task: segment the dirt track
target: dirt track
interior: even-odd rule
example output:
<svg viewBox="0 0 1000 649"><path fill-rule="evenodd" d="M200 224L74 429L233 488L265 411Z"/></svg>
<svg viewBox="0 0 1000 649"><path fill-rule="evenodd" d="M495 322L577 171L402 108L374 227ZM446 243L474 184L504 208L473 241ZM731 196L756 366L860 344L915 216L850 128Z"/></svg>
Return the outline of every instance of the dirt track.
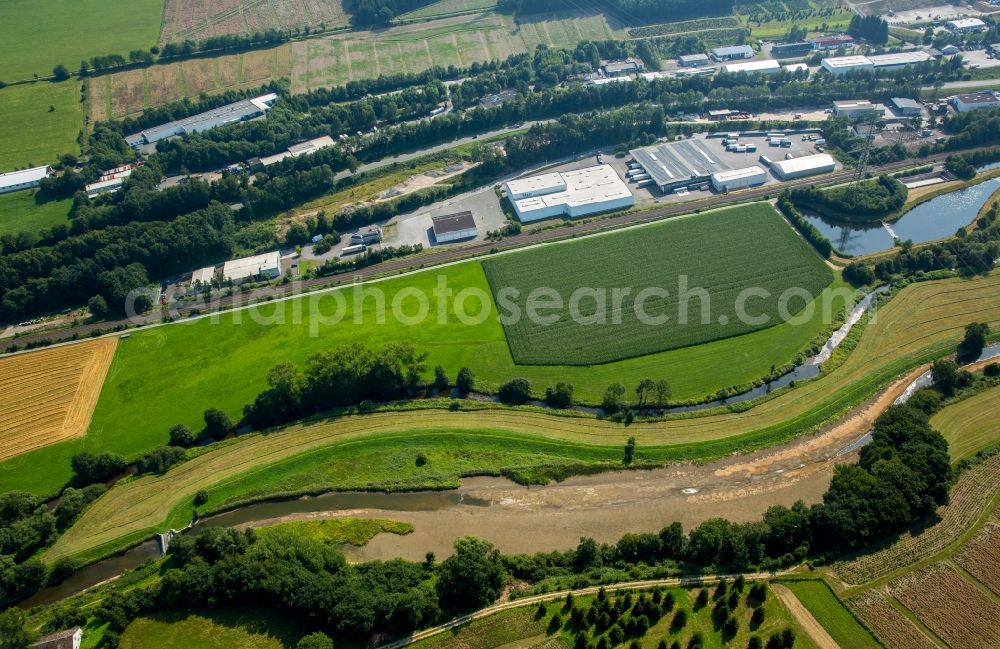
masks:
<svg viewBox="0 0 1000 649"><path fill-rule="evenodd" d="M772 588L775 594L789 612L817 645L821 649L840 649L838 645L829 634L788 588L779 584L772 584Z"/></svg>
<svg viewBox="0 0 1000 649"><path fill-rule="evenodd" d="M420 561L428 550L440 557L449 555L454 538L470 534L491 540L505 553L548 551L572 547L585 535L606 543L615 541L625 532L654 532L677 520L688 530L710 517L724 517L735 522L756 520L772 504L817 503L826 490L836 464L856 461L857 453L837 454L868 431L877 417L925 368L913 371L824 430L784 445L700 465L687 463L653 470L611 472L577 477L546 486L524 487L500 478L473 478L465 480L459 491L465 500L490 502L489 507L464 503L436 511L405 511L366 509L297 514L250 524L261 526L289 520L343 516L390 518L411 523L416 530L408 536L379 535L365 547L348 549L348 556L356 561L399 557Z"/></svg>

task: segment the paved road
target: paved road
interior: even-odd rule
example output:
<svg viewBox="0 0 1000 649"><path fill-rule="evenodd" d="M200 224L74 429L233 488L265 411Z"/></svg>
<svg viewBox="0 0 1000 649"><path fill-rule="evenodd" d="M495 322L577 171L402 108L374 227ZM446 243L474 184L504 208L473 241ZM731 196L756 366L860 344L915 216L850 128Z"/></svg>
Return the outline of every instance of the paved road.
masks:
<svg viewBox="0 0 1000 649"><path fill-rule="evenodd" d="M715 195L700 201L670 205L577 223L572 229L556 228L524 233L496 242L485 241L461 247L436 249L415 256L396 259L350 273L329 277L319 277L290 284L264 287L219 299L212 303L195 302L175 309L175 314L183 319L196 311L203 314L210 310L219 311L248 305L259 301L290 297L295 294L346 285L381 276L394 275L442 265L489 254L494 251L505 251L590 233L653 221L690 213L697 209L714 208L757 200L774 194L779 190L816 184L829 185L851 180L854 170L846 170L820 178L810 177L787 182L779 187L765 186L728 195ZM15 343L21 346L44 341L59 342L90 336L95 329L106 331L116 326L150 325L163 322L164 314L158 310L131 321L127 320L89 324L5 339L6 344ZM872 172L887 172L913 165L915 160L906 160L872 168ZM926 157L923 162L930 163L943 160L949 153Z"/></svg>

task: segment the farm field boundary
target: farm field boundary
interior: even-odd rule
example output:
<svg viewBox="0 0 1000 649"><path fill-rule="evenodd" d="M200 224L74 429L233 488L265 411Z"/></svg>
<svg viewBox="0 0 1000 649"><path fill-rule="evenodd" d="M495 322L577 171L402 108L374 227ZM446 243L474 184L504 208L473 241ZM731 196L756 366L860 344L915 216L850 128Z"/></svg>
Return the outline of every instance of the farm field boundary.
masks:
<svg viewBox="0 0 1000 649"><path fill-rule="evenodd" d="M600 454L620 460L621 443L624 436L634 436L645 460L660 462L706 458L767 446L807 432L847 411L901 374L951 351L973 308L972 319L1000 322L1000 304L993 304L982 311L984 292L996 291L1000 278L984 278L970 281L952 280L910 285L880 311L877 322L868 325L855 349L840 366L821 378L784 393L745 412L632 424L628 429L609 421L511 410L495 410L485 413L424 410L380 413L312 422L235 443L194 458L162 476L145 477L115 488L95 503L48 553L48 560L69 554L106 553L118 548L124 540L136 541L159 529L166 518L183 524L190 511L190 496L199 489L212 487L250 471L286 460L296 455L342 442L361 443L372 436L413 435L421 431L457 435L456 444L466 435L497 435L499 448L509 448L511 435L533 442L557 442L590 454L588 465L599 461Z"/></svg>
<svg viewBox="0 0 1000 649"><path fill-rule="evenodd" d="M115 338L105 338L75 345L43 350L37 354L12 356L0 360L0 394L4 395L0 412L0 460L71 438L84 435L114 355L117 342Z"/></svg>

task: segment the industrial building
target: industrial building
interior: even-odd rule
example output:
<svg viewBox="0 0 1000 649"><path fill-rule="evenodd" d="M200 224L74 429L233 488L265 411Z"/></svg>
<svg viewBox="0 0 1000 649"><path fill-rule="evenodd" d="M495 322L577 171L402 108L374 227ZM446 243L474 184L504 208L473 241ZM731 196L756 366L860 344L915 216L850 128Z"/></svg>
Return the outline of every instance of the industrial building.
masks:
<svg viewBox="0 0 1000 649"><path fill-rule="evenodd" d="M728 63L721 66L721 72L733 74L744 72L750 74L770 74L780 71L780 66L777 60L756 60L742 63Z"/></svg>
<svg viewBox="0 0 1000 649"><path fill-rule="evenodd" d="M708 142L704 140L689 139L680 141L663 143L632 150L631 154L635 162L665 194L679 188L708 183L712 174L736 168L724 159L707 149Z"/></svg>
<svg viewBox="0 0 1000 649"><path fill-rule="evenodd" d="M225 262L222 273L223 279L227 281L238 282L251 279L272 279L280 276L280 254L277 250L267 253Z"/></svg>
<svg viewBox="0 0 1000 649"><path fill-rule="evenodd" d="M745 45L734 46L715 48L711 51L712 57L717 61L721 62L753 58L754 52L750 46Z"/></svg>
<svg viewBox="0 0 1000 649"><path fill-rule="evenodd" d="M995 93L987 91L981 92L955 95L948 100L957 112L962 113L980 109L1000 108L1000 100Z"/></svg>
<svg viewBox="0 0 1000 649"><path fill-rule="evenodd" d="M821 68L830 73L837 76L856 71L874 71L874 65L868 57L862 56L847 56L843 57L835 57L823 59L821 63Z"/></svg>
<svg viewBox="0 0 1000 649"><path fill-rule="evenodd" d="M945 24L946 29L956 34L976 33L986 31L988 27L985 22L977 18L963 18L947 21Z"/></svg>
<svg viewBox="0 0 1000 649"><path fill-rule="evenodd" d="M432 217L432 224L435 240L439 243L444 243L477 237L477 227L471 210L457 213Z"/></svg>
<svg viewBox="0 0 1000 649"><path fill-rule="evenodd" d="M679 65L682 67L695 67L708 66L710 59L706 54L702 53L697 54L683 55L678 58Z"/></svg>
<svg viewBox="0 0 1000 649"><path fill-rule="evenodd" d="M271 156L266 156L255 160L255 164L259 159L259 166L266 167L282 161L288 158L293 158L310 154L325 148L333 146L336 142L329 136L321 136L321 137L291 145L287 150Z"/></svg>
<svg viewBox="0 0 1000 649"><path fill-rule="evenodd" d="M890 99L890 103L895 113L900 116L907 117L917 117L922 116L923 111L920 103L912 99L895 97Z"/></svg>
<svg viewBox="0 0 1000 649"><path fill-rule="evenodd" d="M826 50L837 49L842 46L847 47L853 46L855 40L851 36L844 34L833 35L815 38L811 42L813 49L820 50Z"/></svg>
<svg viewBox="0 0 1000 649"><path fill-rule="evenodd" d="M215 277L216 269L214 266L210 266L193 271L189 286L194 287L199 284L210 285Z"/></svg>
<svg viewBox="0 0 1000 649"><path fill-rule="evenodd" d="M812 43L808 42L794 42L790 43L781 43L773 45L771 51L771 56L776 59L791 58L798 58L808 55L813 49Z"/></svg>
<svg viewBox="0 0 1000 649"><path fill-rule="evenodd" d="M644 69L644 63L639 59L633 58L629 58L622 61L610 61L602 62L603 69L606 75L611 76L620 76L642 72Z"/></svg>
<svg viewBox="0 0 1000 649"><path fill-rule="evenodd" d="M272 93L265 95L240 101L154 127L126 137L126 142L134 148L152 144L176 136L209 130L217 127L252 119L264 115L278 98L277 94Z"/></svg>
<svg viewBox="0 0 1000 649"><path fill-rule="evenodd" d="M864 117L882 117L885 113L885 105L875 104L868 100L848 100L846 101L833 101L834 113L838 116L844 116L852 119Z"/></svg>
<svg viewBox="0 0 1000 649"><path fill-rule="evenodd" d="M906 52L868 56L851 56L826 58L821 63L821 67L832 74L839 75L855 71L890 71L934 60L926 51L917 50Z"/></svg>
<svg viewBox="0 0 1000 649"><path fill-rule="evenodd" d="M45 166L0 174L0 194L27 189L34 188L40 186L41 180L51 175L52 171L50 167Z"/></svg>
<svg viewBox="0 0 1000 649"><path fill-rule="evenodd" d="M603 164L573 171L549 173L527 178L508 181L505 185L505 190L519 219L524 223L557 216L578 217L632 206L635 200L630 190L611 166Z"/></svg>
<svg viewBox="0 0 1000 649"><path fill-rule="evenodd" d="M836 164L833 158L828 154L823 153L802 157L775 161L771 162L771 168L780 179L787 180L808 176L831 172L835 170Z"/></svg>
<svg viewBox="0 0 1000 649"><path fill-rule="evenodd" d="M807 71L808 73L809 68L806 63L795 63L782 66L784 70L790 73L793 73L801 71Z"/></svg>
<svg viewBox="0 0 1000 649"><path fill-rule="evenodd" d="M768 177L766 172L756 165L746 168L729 170L718 172L711 174L710 180L713 187L717 192L724 192L759 185L765 183Z"/></svg>

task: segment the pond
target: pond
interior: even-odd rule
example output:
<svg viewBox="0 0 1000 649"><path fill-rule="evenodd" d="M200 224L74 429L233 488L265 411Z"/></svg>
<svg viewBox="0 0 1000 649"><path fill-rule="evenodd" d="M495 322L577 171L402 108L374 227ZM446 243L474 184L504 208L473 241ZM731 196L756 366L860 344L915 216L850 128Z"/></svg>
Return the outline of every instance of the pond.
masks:
<svg viewBox="0 0 1000 649"><path fill-rule="evenodd" d="M835 221L815 214L802 213L803 217L831 241L835 249L842 253L855 256L875 253L893 248L895 238L919 243L951 236L960 228L969 225L982 207L993 193L1000 188L1000 178L994 178L975 185L939 196L915 207L891 224L852 224Z"/></svg>

